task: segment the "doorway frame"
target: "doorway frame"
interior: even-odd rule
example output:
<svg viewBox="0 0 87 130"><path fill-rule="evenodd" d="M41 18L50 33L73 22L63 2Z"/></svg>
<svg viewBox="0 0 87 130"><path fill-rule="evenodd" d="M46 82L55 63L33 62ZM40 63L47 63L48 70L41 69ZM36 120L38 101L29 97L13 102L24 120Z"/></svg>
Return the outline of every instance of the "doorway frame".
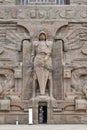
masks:
<svg viewBox="0 0 87 130"><path fill-rule="evenodd" d="M47 102L38 102L38 123L41 124L47 124L48 116L48 106ZM40 111L39 113L40 109L41 106L45 106L46 108L46 123L44 122L40 123L40 118L39 120L40 116L39 118ZM43 116L43 118L44 118L44 117Z"/></svg>
<svg viewBox="0 0 87 130"><path fill-rule="evenodd" d="M47 123L45 124L53 124L53 108L52 104L53 104L51 99L50 98L46 100L46 97L45 99L42 97L38 99L34 99L32 103L33 103L33 118L34 124L39 124L38 117L38 105L41 101L42 103L45 102L47 103Z"/></svg>

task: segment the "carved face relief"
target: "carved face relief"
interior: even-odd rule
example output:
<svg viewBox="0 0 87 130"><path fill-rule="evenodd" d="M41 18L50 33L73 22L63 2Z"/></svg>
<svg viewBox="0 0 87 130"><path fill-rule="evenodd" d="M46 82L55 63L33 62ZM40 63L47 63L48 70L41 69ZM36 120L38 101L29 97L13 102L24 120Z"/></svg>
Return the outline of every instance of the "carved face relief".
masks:
<svg viewBox="0 0 87 130"><path fill-rule="evenodd" d="M46 37L45 33L41 33L39 36L39 41L46 41Z"/></svg>

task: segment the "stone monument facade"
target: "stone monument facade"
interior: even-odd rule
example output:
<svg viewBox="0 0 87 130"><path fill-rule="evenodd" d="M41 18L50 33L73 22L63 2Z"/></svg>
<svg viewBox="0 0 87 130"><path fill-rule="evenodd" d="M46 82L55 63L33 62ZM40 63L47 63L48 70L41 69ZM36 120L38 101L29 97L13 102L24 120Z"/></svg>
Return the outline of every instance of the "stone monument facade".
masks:
<svg viewBox="0 0 87 130"><path fill-rule="evenodd" d="M17 119L20 124L28 124L28 112L31 108L33 112L33 123L36 124L78 124L87 123L87 47L87 4L86 0L58 0L24 0L0 0L0 124L15 124Z"/></svg>

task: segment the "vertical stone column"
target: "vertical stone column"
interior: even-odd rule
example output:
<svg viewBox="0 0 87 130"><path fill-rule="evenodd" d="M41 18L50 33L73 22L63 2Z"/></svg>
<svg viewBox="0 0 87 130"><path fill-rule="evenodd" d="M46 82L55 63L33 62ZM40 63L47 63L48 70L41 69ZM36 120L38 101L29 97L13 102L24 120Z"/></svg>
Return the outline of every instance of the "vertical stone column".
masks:
<svg viewBox="0 0 87 130"><path fill-rule="evenodd" d="M20 95L21 94L22 84L22 65L19 66L19 67L15 69L15 75L14 73L15 81L15 90L16 94Z"/></svg>
<svg viewBox="0 0 87 130"><path fill-rule="evenodd" d="M32 65L30 64L31 60L31 42L27 40L24 40L23 43L23 88L22 95L23 93L22 98L28 100L32 97L32 85L33 87L32 82L32 70L31 72Z"/></svg>
<svg viewBox="0 0 87 130"><path fill-rule="evenodd" d="M38 120L38 104L39 100L38 99L36 100L32 100L33 112L33 118L34 124L38 124L39 123Z"/></svg>
<svg viewBox="0 0 87 130"><path fill-rule="evenodd" d="M48 100L47 103L47 124L53 124L53 111L52 100Z"/></svg>
<svg viewBox="0 0 87 130"><path fill-rule="evenodd" d="M53 62L53 91L54 97L58 100L63 99L63 81L62 66L63 52L63 45L62 40L58 40L56 39L54 44L53 47L53 56L52 54L53 58L52 56Z"/></svg>
<svg viewBox="0 0 87 130"><path fill-rule="evenodd" d="M71 83L71 69L69 68L64 68L64 75L63 73L64 79L64 97L65 97L69 94L71 96L72 96L71 93L71 87L70 89Z"/></svg>

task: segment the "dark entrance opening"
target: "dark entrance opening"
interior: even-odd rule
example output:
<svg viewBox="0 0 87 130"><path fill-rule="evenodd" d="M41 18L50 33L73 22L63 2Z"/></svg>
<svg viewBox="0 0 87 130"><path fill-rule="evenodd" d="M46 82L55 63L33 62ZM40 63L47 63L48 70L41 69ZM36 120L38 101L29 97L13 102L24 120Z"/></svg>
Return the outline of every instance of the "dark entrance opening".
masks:
<svg viewBox="0 0 87 130"><path fill-rule="evenodd" d="M46 124L47 122L47 103L45 102L41 103L39 103L38 108L38 120L40 124Z"/></svg>

